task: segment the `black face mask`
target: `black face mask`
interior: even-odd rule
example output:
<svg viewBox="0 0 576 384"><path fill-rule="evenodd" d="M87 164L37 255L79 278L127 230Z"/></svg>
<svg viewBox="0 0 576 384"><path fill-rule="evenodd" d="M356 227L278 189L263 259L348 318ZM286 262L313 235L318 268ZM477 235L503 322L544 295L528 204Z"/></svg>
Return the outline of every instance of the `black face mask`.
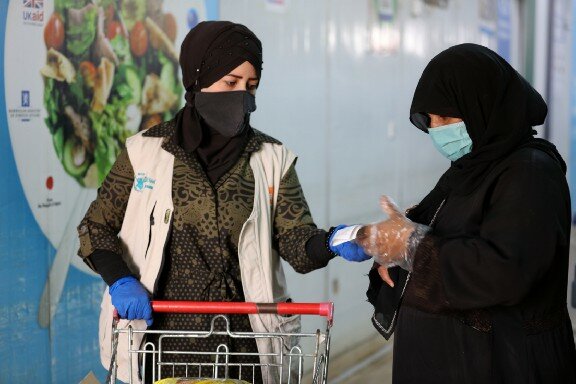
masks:
<svg viewBox="0 0 576 384"><path fill-rule="evenodd" d="M255 96L246 91L232 91L228 92L199 92L195 93L195 108L207 124L222 135L226 137L234 137L241 133L248 124L250 113L256 110Z"/></svg>

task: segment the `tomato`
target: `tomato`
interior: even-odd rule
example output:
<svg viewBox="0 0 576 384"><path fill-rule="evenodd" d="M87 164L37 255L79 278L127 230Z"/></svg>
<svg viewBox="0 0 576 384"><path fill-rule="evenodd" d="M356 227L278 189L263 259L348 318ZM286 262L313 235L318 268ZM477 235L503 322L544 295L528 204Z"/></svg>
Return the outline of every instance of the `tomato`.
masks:
<svg viewBox="0 0 576 384"><path fill-rule="evenodd" d="M177 28L176 20L174 16L170 13L166 13L164 16L164 30L166 33L169 39L173 42L176 40Z"/></svg>
<svg viewBox="0 0 576 384"><path fill-rule="evenodd" d="M131 51L134 55L139 57L144 55L146 53L148 46L148 35L143 23L141 21L137 21L134 25L130 33L129 39L130 41L130 47Z"/></svg>
<svg viewBox="0 0 576 384"><path fill-rule="evenodd" d="M82 61L79 66L79 71L86 83L90 88L94 88L95 82L97 75L97 70L95 66L92 62L86 61Z"/></svg>
<svg viewBox="0 0 576 384"><path fill-rule="evenodd" d="M110 21L114 20L115 12L114 6L111 4L109 4L105 11L105 21L109 22Z"/></svg>
<svg viewBox="0 0 576 384"><path fill-rule="evenodd" d="M44 38L45 44L48 49L53 48L56 50L61 50L63 46L65 36L63 19L59 13L54 12L48 21L45 27L44 32Z"/></svg>
<svg viewBox="0 0 576 384"><path fill-rule="evenodd" d="M108 25L106 37L110 40L114 39L115 36L119 34L121 35L123 34L123 30L121 24L117 21L110 21Z"/></svg>

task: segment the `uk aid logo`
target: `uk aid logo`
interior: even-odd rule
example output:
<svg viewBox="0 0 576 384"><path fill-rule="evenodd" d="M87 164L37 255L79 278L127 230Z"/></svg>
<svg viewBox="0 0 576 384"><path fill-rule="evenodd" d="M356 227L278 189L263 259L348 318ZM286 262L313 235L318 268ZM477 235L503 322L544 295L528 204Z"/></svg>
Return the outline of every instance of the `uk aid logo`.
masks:
<svg viewBox="0 0 576 384"><path fill-rule="evenodd" d="M32 25L39 26L43 25L44 19L44 0L22 0L23 9L22 12L22 16L24 23Z"/></svg>

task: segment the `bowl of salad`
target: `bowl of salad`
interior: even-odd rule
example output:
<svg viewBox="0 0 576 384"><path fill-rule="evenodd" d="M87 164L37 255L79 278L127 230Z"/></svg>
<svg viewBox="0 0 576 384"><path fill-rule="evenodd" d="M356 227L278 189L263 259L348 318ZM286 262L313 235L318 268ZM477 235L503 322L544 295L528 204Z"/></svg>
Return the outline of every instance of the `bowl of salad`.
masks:
<svg viewBox="0 0 576 384"><path fill-rule="evenodd" d="M110 170L119 152L123 149L126 138L139 131L171 118L181 106L183 89L178 76L178 54L175 47L177 25L173 15L162 11L162 0L55 0L54 12L50 16L44 28L44 40L47 50L45 63L40 72L44 80L44 104L47 114L45 121L51 134L54 149L65 171L82 186L88 188L97 188Z"/></svg>

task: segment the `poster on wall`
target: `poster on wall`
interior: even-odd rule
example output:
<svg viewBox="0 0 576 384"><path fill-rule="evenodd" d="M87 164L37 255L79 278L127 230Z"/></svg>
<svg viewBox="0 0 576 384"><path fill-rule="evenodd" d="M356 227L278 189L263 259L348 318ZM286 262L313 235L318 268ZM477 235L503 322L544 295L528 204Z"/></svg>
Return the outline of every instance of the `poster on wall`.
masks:
<svg viewBox="0 0 576 384"><path fill-rule="evenodd" d="M3 268L1 280L19 279L21 300L17 294L9 304L15 306L26 304L27 326L32 336L37 333L41 352L58 355L58 347L50 340L60 327L69 329L72 317L62 312L70 305L70 288L73 284L79 299L99 296L104 285L76 255L78 244L76 228L128 137L141 130L171 118L182 105L183 96L178 59L180 43L188 31L200 21L218 18L218 0L11 0L1 6L2 27L0 60L3 86L1 134L10 159L1 165L3 175L13 175L3 193L10 194L11 204L1 206L2 231L11 227L16 235L7 237L0 251L0 256L10 265L10 257L30 258L17 261L31 270ZM96 363L98 348L93 332L84 332L77 340L83 347L77 359L85 359L85 353ZM64 371L72 372L75 361L66 361L58 356L47 356L44 372ZM17 378L29 378L20 365L7 362L1 368L0 382ZM11 334L16 324L1 322L2 334ZM96 315L99 307L90 303L87 317ZM74 382L75 377L60 378L60 382ZM57 364L70 365L65 368L53 366ZM30 250L33 238L38 243ZM20 272L35 278L18 276ZM25 246L26 252L18 251Z"/></svg>
<svg viewBox="0 0 576 384"><path fill-rule="evenodd" d="M289 4L289 0L265 0L265 5L267 10L279 13L283 13L287 11L286 10Z"/></svg>
<svg viewBox="0 0 576 384"><path fill-rule="evenodd" d="M448 8L449 4L449 0L423 0L424 3L431 6L435 7L444 8Z"/></svg>
<svg viewBox="0 0 576 384"><path fill-rule="evenodd" d="M400 26L397 20L397 9L398 7L397 0L368 0L368 31L367 35L368 39L367 49L367 53L377 55L386 55L397 54L400 48L401 38Z"/></svg>

